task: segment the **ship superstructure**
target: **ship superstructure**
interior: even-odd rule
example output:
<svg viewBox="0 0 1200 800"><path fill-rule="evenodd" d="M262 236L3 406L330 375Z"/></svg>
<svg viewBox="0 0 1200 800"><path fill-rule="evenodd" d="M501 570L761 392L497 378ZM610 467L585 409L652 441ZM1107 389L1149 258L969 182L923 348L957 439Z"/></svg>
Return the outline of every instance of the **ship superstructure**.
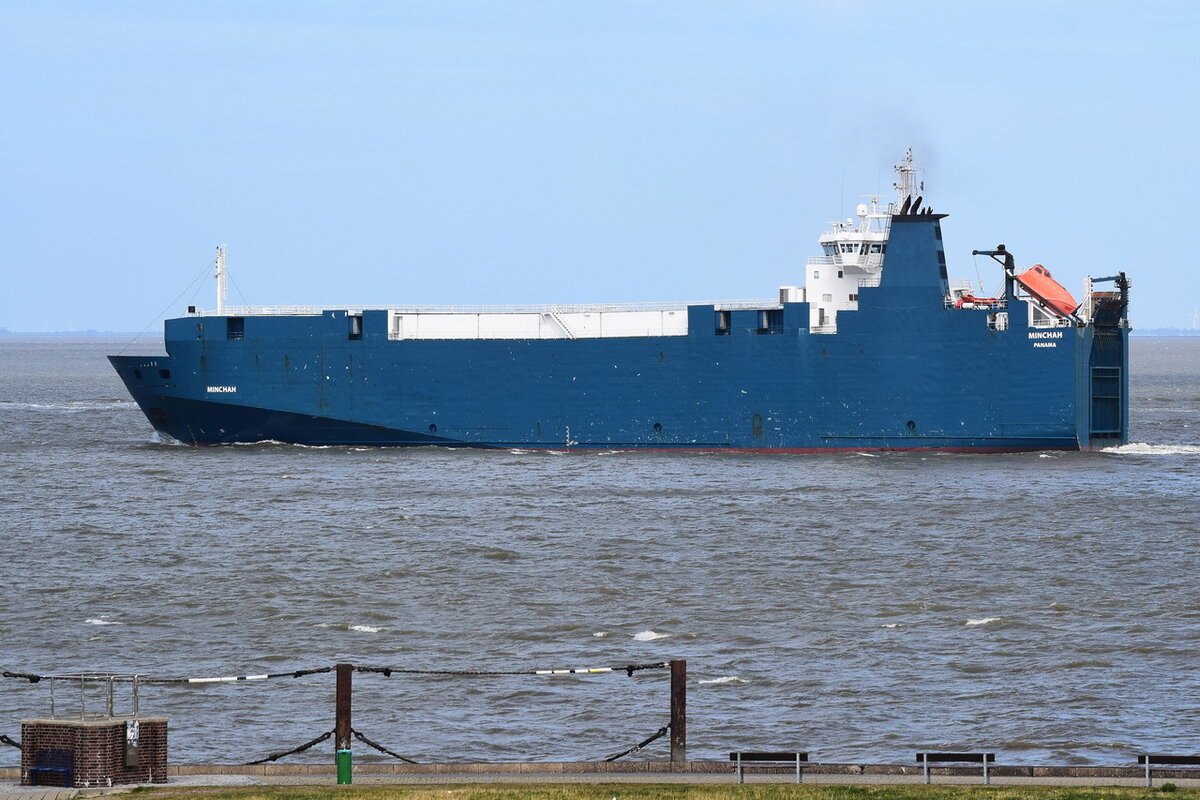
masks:
<svg viewBox="0 0 1200 800"><path fill-rule="evenodd" d="M501 307L346 306L324 307L232 307L224 304L225 253L217 253L217 309L196 309L165 323L166 357L110 357L132 394L158 432L194 444L272 440L310 444L439 445L483 447L780 450L804 452L883 449L986 451L1089 448L1124 443L1127 426L1127 282L1123 274L1097 280L1115 283L1113 291L1097 291L1088 283L1078 305L1041 264L1021 271L1003 245L979 252L999 262L1006 288L998 297L977 297L969 282L948 279L939 215L927 207L910 152L897 167L897 200L884 205L874 196L818 239L822 252L805 265L805 286L782 285L777 299L690 303Z"/></svg>

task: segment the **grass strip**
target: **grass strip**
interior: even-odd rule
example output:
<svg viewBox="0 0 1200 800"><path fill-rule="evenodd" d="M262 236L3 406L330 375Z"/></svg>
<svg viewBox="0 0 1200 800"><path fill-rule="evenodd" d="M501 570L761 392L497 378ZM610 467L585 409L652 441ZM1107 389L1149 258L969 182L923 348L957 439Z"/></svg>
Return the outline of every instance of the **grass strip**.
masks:
<svg viewBox="0 0 1200 800"><path fill-rule="evenodd" d="M138 788L133 793L147 795L147 800L785 800L948 800L952 798L973 798L977 800L1148 800L1162 794L1177 800L1200 800L1200 789L1178 788L1168 782L1154 788L1110 787L926 785L862 786L753 784L739 785L595 784L475 784L424 786L387 785L381 786L339 786L169 787Z"/></svg>

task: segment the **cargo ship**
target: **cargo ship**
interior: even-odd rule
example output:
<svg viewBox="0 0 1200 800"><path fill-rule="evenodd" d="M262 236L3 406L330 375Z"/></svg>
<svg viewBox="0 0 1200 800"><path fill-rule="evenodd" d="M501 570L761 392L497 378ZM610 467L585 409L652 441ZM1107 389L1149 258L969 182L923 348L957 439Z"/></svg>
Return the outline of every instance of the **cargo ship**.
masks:
<svg viewBox="0 0 1200 800"><path fill-rule="evenodd" d="M1124 273L1086 280L1078 303L1041 264L1022 269L1004 245L971 252L994 260L997 289L990 297L967 281L948 278L941 214L930 210L910 151L896 168L897 199L885 203L873 196L817 239L822 253L808 259L802 284L781 286L777 298L703 303L453 307L420 306L234 307L225 304L225 251L218 247L216 309L191 308L164 323L165 356L109 356L112 364L156 432L188 444L207 445L269 441L310 445L435 446L486 448L820 452L905 450L967 452L1096 449L1128 441L1128 282Z"/></svg>

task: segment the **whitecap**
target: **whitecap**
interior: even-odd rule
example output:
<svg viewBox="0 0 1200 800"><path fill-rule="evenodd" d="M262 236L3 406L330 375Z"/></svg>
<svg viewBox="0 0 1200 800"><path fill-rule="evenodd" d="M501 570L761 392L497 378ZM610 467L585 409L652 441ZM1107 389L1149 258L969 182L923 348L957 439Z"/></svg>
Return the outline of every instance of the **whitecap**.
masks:
<svg viewBox="0 0 1200 800"><path fill-rule="evenodd" d="M102 626L121 625L125 623L108 620L101 617L97 618L89 618L84 621L88 624Z"/></svg>
<svg viewBox="0 0 1200 800"><path fill-rule="evenodd" d="M1132 443L1108 448L1103 448L1101 452L1114 454L1133 455L1200 455L1200 445L1167 445L1143 443Z"/></svg>
<svg viewBox="0 0 1200 800"><path fill-rule="evenodd" d="M903 627L903 623L885 623L881 627L889 629L893 629Z"/></svg>
<svg viewBox="0 0 1200 800"><path fill-rule="evenodd" d="M703 685L738 683L743 684L748 682L737 676L724 676L713 679L706 679L698 680L697 683Z"/></svg>
<svg viewBox="0 0 1200 800"><path fill-rule="evenodd" d="M271 439L264 439L255 441L224 443L228 446L249 447L270 446L289 447L301 449L314 449L318 450L338 448L338 445L310 445L295 443L291 443L279 440Z"/></svg>
<svg viewBox="0 0 1200 800"><path fill-rule="evenodd" d="M0 403L0 410L42 410L63 411L73 413L85 411L105 410L117 408L136 406L136 403L130 400L110 400L106 401L70 401L58 403L15 402L5 401Z"/></svg>
<svg viewBox="0 0 1200 800"><path fill-rule="evenodd" d="M600 631L592 634L594 638L602 638L606 637L610 635L610 633L606 631Z"/></svg>
<svg viewBox="0 0 1200 800"><path fill-rule="evenodd" d="M989 617L985 618L968 618L965 624L971 626L986 625L1002 621L1002 619L998 617Z"/></svg>
<svg viewBox="0 0 1200 800"><path fill-rule="evenodd" d="M880 457L880 455L871 453L863 452L856 452L855 455L863 457L878 458Z"/></svg>
<svg viewBox="0 0 1200 800"><path fill-rule="evenodd" d="M367 633L377 633L383 631L385 628L365 625L348 625L348 630Z"/></svg>
<svg viewBox="0 0 1200 800"><path fill-rule="evenodd" d="M664 634L658 633L652 630L646 630L634 634L632 638L637 641L651 641L664 638L668 638L672 634Z"/></svg>

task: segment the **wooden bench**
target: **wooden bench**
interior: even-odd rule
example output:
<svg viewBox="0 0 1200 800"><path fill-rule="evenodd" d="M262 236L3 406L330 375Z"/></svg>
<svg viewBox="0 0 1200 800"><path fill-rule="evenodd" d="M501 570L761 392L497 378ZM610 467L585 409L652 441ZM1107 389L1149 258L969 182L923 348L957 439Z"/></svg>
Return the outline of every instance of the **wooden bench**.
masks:
<svg viewBox="0 0 1200 800"><path fill-rule="evenodd" d="M61 774L64 787L73 787L73 773L74 751L62 749L41 749L35 752L34 765L27 769L31 785L39 785L38 776L42 773Z"/></svg>
<svg viewBox="0 0 1200 800"><path fill-rule="evenodd" d="M983 780L985 785L990 784L989 763L995 763L995 753L928 752L918 752L915 760L923 765L924 783L929 785L931 781L929 763L943 763L960 762L981 763Z"/></svg>
<svg viewBox="0 0 1200 800"><path fill-rule="evenodd" d="M1200 766L1200 756L1190 755L1139 755L1137 763L1145 765L1145 785L1148 787L1152 786L1152 764L1159 765Z"/></svg>
<svg viewBox="0 0 1200 800"><path fill-rule="evenodd" d="M808 765L808 754L804 752L730 752L729 759L736 764L737 783L744 784L744 770L747 765L758 766L766 766L795 765L796 783L802 783L802 768Z"/></svg>

